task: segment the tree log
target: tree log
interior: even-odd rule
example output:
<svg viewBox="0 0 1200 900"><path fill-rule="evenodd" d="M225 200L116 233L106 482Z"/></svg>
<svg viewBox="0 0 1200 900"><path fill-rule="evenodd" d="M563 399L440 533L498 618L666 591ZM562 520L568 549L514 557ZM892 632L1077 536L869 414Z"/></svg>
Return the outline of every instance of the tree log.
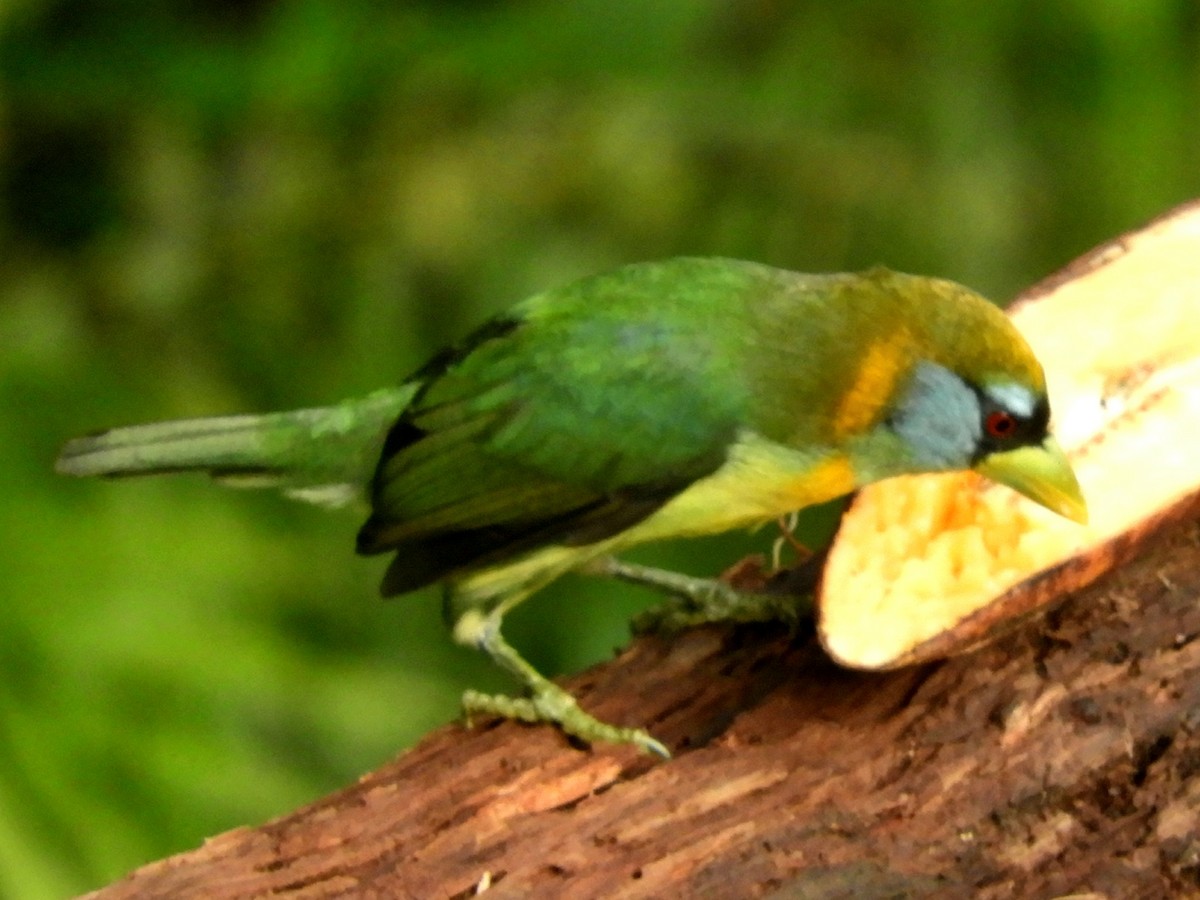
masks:
<svg viewBox="0 0 1200 900"><path fill-rule="evenodd" d="M677 753L661 763L626 748L572 746L556 729L507 722L445 727L356 784L260 827L234 829L191 851L146 866L91 897L387 896L421 898L466 897L485 890L495 897L1057 897L1069 894L1116 898L1200 896L1200 510L1194 505L1172 524L1160 527L1136 559L994 644L965 657L882 674L843 671L828 661L809 632L797 635L769 626L709 627L670 637L640 637L616 659L568 680L583 704L607 720L647 725Z"/></svg>

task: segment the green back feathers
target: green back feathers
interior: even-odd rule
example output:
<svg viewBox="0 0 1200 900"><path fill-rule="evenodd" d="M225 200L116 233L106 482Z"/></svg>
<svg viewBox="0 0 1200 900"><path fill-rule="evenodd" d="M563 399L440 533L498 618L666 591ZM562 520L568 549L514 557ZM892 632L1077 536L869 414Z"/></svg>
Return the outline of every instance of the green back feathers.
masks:
<svg viewBox="0 0 1200 900"><path fill-rule="evenodd" d="M677 260L625 268L532 298L420 373L427 381L391 432L375 481L374 514L359 534L360 552L399 551L384 592L397 592L550 543L590 543L625 530L691 483L719 468L743 415L746 395L737 368L744 329L738 298L764 269L748 264L727 265L711 260Z"/></svg>

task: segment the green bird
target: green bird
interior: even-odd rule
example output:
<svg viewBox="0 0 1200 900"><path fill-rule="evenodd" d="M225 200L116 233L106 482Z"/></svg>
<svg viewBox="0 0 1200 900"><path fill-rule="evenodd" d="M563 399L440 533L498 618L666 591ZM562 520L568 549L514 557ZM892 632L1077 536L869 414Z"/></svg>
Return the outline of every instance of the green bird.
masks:
<svg viewBox="0 0 1200 900"><path fill-rule="evenodd" d="M329 505L365 500L371 511L356 540L360 554L394 553L381 585L384 597L442 583L447 620L457 641L481 649L524 684L526 697L464 694L464 710L553 723L585 741L629 742L666 756L667 748L641 729L604 723L583 711L568 693L542 676L501 637L504 614L570 570L602 566L615 553L644 542L748 528L900 474L974 469L1065 516L1084 522L1086 505L1066 457L1047 431L1050 413L1042 368L1025 341L1000 309L959 284L876 269L862 274L803 274L725 258L679 258L629 266L533 296L436 355L401 385L333 406L270 414L194 419L116 429L68 441L56 465L65 474L118 476L200 470L231 484L278 487L290 495Z"/></svg>

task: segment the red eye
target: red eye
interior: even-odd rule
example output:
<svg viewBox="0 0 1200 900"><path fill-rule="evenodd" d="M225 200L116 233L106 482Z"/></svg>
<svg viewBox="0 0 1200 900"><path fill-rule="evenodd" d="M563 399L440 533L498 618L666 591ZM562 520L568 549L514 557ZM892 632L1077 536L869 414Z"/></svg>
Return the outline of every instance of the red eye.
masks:
<svg viewBox="0 0 1200 900"><path fill-rule="evenodd" d="M1001 410L996 410L988 414L984 423L985 429L989 436L996 438L1006 438L1012 436L1017 429L1017 421L1011 413Z"/></svg>

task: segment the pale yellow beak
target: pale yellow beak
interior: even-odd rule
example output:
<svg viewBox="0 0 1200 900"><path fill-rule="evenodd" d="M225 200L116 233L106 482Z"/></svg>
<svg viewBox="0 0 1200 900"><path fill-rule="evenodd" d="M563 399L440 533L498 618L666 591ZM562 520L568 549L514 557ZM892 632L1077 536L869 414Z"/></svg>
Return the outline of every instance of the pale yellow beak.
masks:
<svg viewBox="0 0 1200 900"><path fill-rule="evenodd" d="M1030 445L1007 451L994 453L986 457L975 466L976 471L988 478L1013 489L1052 511L1081 524L1087 524L1088 518L1087 506L1078 482L1065 453L1053 437L1047 437L1042 445Z"/></svg>

